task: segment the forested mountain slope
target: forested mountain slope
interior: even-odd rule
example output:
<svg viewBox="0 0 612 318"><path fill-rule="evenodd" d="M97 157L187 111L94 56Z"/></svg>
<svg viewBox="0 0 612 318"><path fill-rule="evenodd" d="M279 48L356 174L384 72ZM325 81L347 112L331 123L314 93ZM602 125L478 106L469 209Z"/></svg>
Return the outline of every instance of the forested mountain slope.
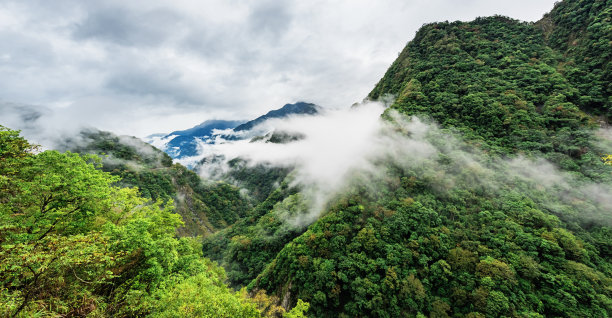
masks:
<svg viewBox="0 0 612 318"><path fill-rule="evenodd" d="M359 184L341 196L308 230L287 244L249 286L274 292L289 305L299 297L310 302L313 317L398 317L402 316L461 317L606 317L612 315L612 244L610 186L612 170L601 161L603 150L595 133L606 120L609 95L606 91L605 71L591 76L579 76L609 64L610 43L605 41L581 46L586 51L579 54L598 65L578 59L571 49L561 47L553 39L562 37L560 27L578 19L589 32L609 31L609 1L562 1L545 19L556 21L545 29L539 24L521 22L504 17L479 18L472 22L432 23L421 28L368 97L374 100L391 93L396 99L383 117L396 124L398 131L409 136L414 132L395 112L408 116L417 115L441 125L442 130L431 128L425 138L435 149L434 155L419 163L410 158L381 162L383 177ZM265 254L252 247L258 236L232 238L233 249L241 252L234 260L253 259ZM584 31L575 37L576 44L589 42L590 33ZM258 232L262 242L272 242L279 235Z"/></svg>
<svg viewBox="0 0 612 318"><path fill-rule="evenodd" d="M100 159L94 156L51 150L39 152L16 132L0 126L0 317L202 317L277 317L286 312L275 305L275 300L262 293L249 297L245 291L235 292L224 284L225 274L222 268L202 257L201 244L197 238L177 238L176 232L182 221L172 205L160 200L154 202L141 197L137 189L113 186L120 178L100 169ZM291 312L286 313L286 317L302 317L308 305L300 302L300 306ZM104 138L107 143L114 138Z"/></svg>
<svg viewBox="0 0 612 318"><path fill-rule="evenodd" d="M405 114L430 116L445 127L457 127L470 139L492 152L503 154L520 152L539 153L566 169L578 170L574 159L590 160L584 156L588 151L588 134L584 130L597 125L596 120L584 113L592 108L584 102L592 97L585 95L570 79L566 66L569 60L562 54L547 45L544 32L533 24L515 21L504 17L478 18L470 23L459 22L430 24L423 27L406 47L369 96L374 99L390 93L398 97L391 107ZM584 82L589 86L594 83Z"/></svg>
<svg viewBox="0 0 612 318"><path fill-rule="evenodd" d="M610 63L612 56L612 51L610 47L612 42L612 2L608 0L601 0L597 1L565 1L557 3L552 11L541 19L537 24L544 32L546 42L550 47L563 54L565 61L559 67L564 75L581 93L580 106L594 113L604 115L609 120L612 115L612 102L609 98L612 94L612 67Z"/></svg>
<svg viewBox="0 0 612 318"><path fill-rule="evenodd" d="M372 157L349 152L363 167L353 168L336 188L306 179L299 162L263 162L250 158L231 158L219 178L236 184L204 180L157 149L137 139L94 130L66 140L60 150L39 152L15 131L0 127L0 316L131 317L251 317L272 316L303 317L304 309L312 317L612 317L612 166L601 159L612 151L612 131L608 126L610 110L611 1L602 0L566 0L559 3L538 23L527 23L500 16L480 18L470 22L446 22L423 25L368 96L370 100L394 99L377 123L376 138L345 140L374 146ZM285 135L282 131L242 142L241 146L276 145L265 150L296 149L308 136ZM287 112L318 113L316 105L300 103L264 115L285 116ZM325 163L314 160L325 174L336 175ZM328 147L323 160L334 160L333 147ZM200 163L213 166L217 157L211 156ZM306 144L310 152L320 148ZM203 242L190 236L203 235Z"/></svg>
<svg viewBox="0 0 612 318"><path fill-rule="evenodd" d="M138 187L139 191L143 197L153 200L173 200L176 207L176 212L182 216L184 224L179 230L180 235L195 236L205 236L229 225L245 215L250 206L248 199L241 195L238 188L229 184L221 182L205 182L194 172L179 164L173 164L171 158L165 153L134 137L120 136L107 132L92 130L83 132L78 136L64 140L60 150L70 150L77 153L100 155L102 159L102 170L108 172L121 178L117 184L124 187Z"/></svg>

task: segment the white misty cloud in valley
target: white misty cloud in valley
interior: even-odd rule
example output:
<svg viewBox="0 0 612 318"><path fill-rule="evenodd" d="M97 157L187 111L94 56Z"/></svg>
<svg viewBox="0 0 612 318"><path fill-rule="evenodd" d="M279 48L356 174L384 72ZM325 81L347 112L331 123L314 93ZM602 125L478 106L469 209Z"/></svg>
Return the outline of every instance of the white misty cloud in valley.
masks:
<svg viewBox="0 0 612 318"><path fill-rule="evenodd" d="M156 135L152 135L145 138L143 140L148 143L161 150L166 151L167 151L167 144L173 139L179 135L172 135L158 134Z"/></svg>
<svg viewBox="0 0 612 318"><path fill-rule="evenodd" d="M580 179L570 173L562 171L552 163L541 158L527 158L520 156L508 159L491 158L480 149L467 145L458 134L439 129L435 124L426 123L416 117L408 118L391 111L386 112L390 120L381 119L380 115L384 110L384 105L377 103L367 103L358 107L344 110L329 110L318 116L298 116L280 120L269 120L255 129L262 134L269 134L273 131L296 134L304 137L299 140L282 144L249 140L231 141L210 145L202 144L202 156L214 154L224 156L226 161L206 163L199 169L205 178L218 175L218 169L227 170L227 160L239 157L247 160L250 165L264 164L295 167L291 177L295 185L300 185L303 193L310 205L308 210L287 220L289 224L302 226L312 223L333 199L356 186L364 188L375 194L397 181L397 174L388 175L388 166L395 166L412 172L439 196L455 196L451 192L458 188L494 196L504 196L516 191L538 203L540 209L558 215L568 214L592 222L610 224L612 220L612 189L609 185Z"/></svg>
<svg viewBox="0 0 612 318"><path fill-rule="evenodd" d="M303 139L286 144L255 142L244 140L232 143L226 143L214 146L215 152L223 154L228 158L242 157L254 163L268 162L277 165L297 165L302 178L306 181L313 182L317 180L332 187L336 186L349 171L354 168L367 166L367 157L378 148L379 138L377 134L381 128L381 121L379 117L383 110L383 106L377 105L352 110L330 111L320 116L302 116L281 120L269 120L260 131L265 131L267 127L269 132L273 130L304 135Z"/></svg>
<svg viewBox="0 0 612 318"><path fill-rule="evenodd" d="M301 216L300 224L309 223L315 219L327 202L346 187L359 175L376 175L382 172L375 164L382 159L391 157L395 159L402 157L410 158L411 162L415 163L435 153L435 148L425 141L424 135L430 127L415 119L406 128L411 132L409 136L396 133L391 123L380 118L385 106L379 103L368 103L353 108L342 110L328 110L317 116L296 116L283 119L269 120L254 129L263 133L284 132L301 136L299 140L287 143L273 143L261 141L242 140L211 145L202 145L204 155L214 154L223 156L228 160L239 157L247 160L250 165L265 164L296 167L294 178L295 183L303 186L304 191L312 204L311 211L307 214ZM204 177L209 177L212 173L208 169L218 169L217 165L204 166L200 169Z"/></svg>

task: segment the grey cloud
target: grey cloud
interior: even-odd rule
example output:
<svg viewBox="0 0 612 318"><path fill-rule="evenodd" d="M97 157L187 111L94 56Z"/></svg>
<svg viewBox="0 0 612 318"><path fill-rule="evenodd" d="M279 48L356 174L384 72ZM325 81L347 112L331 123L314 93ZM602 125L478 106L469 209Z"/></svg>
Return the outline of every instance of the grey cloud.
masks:
<svg viewBox="0 0 612 318"><path fill-rule="evenodd" d="M182 47L199 56L216 61L235 64L241 75L253 75L259 70L255 70L260 64L277 63L283 58L284 48L292 43L285 43L279 46L275 46L281 41L290 28L293 18L291 5L284 1L267 1L263 2L254 2L244 22L239 24L213 23L207 23L207 21L196 21L191 25L191 29L180 43Z"/></svg>
<svg viewBox="0 0 612 318"><path fill-rule="evenodd" d="M39 65L47 65L53 63L55 59L53 48L48 41L30 36L21 34L15 31L0 31L0 66L10 66L11 68L20 67L24 68Z"/></svg>
<svg viewBox="0 0 612 318"><path fill-rule="evenodd" d="M193 88L189 87L181 82L181 74L177 72L164 69L151 69L147 70L137 69L131 69L126 71L119 71L114 73L106 82L106 87L115 93L133 95L152 96L170 99L182 104L204 104L205 98Z"/></svg>
<svg viewBox="0 0 612 318"><path fill-rule="evenodd" d="M181 16L174 12L160 9L144 12L134 12L124 8L116 7L111 8L106 8L89 12L86 18L74 26L73 35L76 40L96 40L109 42L125 46L155 46L163 44L163 42L177 34L177 28L181 27Z"/></svg>
<svg viewBox="0 0 612 318"><path fill-rule="evenodd" d="M44 104L53 108L61 106L62 116L54 116L53 121L95 123L101 129L142 136L157 132L177 130L220 114L226 118L248 118L293 100L306 100L337 108L350 105L366 96L422 22L458 19L470 20L476 16L498 13L532 21L552 8L553 0L532 1L528 0L498 1L473 0L459 5L450 0L337 1L326 3L301 1L189 0L174 2L166 0L116 0L94 1L62 0L0 0L0 72L6 80L0 82L0 91L4 100L26 104ZM164 112L187 115L169 120ZM194 122L183 122L194 116Z"/></svg>
<svg viewBox="0 0 612 318"><path fill-rule="evenodd" d="M4 102L0 102L0 114L2 115L0 118L0 124L12 129L25 130L30 130L34 129L39 125L38 120L45 116L49 115L51 111L49 108L41 106L28 105Z"/></svg>
<svg viewBox="0 0 612 318"><path fill-rule="evenodd" d="M258 34L263 35L270 40L274 41L281 40L282 36L288 29L292 19L293 18L290 12L290 8L287 2L283 1L269 1L261 3L254 7L249 16L249 28L253 34Z"/></svg>
<svg viewBox="0 0 612 318"><path fill-rule="evenodd" d="M77 130L64 124L61 118L58 118L58 114L48 107L42 106L3 102L0 102L0 125L15 130L20 130L22 135L30 142L34 144L38 144L48 148L54 148L57 141L66 136L74 134Z"/></svg>
<svg viewBox="0 0 612 318"><path fill-rule="evenodd" d="M196 26L181 42L181 48L197 55L214 61L225 60L230 61L249 48L235 39L241 37L235 26L228 25L226 26Z"/></svg>

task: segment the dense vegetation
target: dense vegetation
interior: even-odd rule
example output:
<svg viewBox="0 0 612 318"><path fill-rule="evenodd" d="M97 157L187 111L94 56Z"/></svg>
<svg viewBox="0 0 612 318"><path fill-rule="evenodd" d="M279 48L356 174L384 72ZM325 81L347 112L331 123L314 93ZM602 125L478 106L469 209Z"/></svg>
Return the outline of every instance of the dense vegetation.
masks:
<svg viewBox="0 0 612 318"><path fill-rule="evenodd" d="M441 142L440 153L429 161L407 168L389 166L387 176L376 184L376 194L368 190L370 186L358 186L340 200L303 234L284 247L266 269L250 286L274 291L283 298L299 297L310 302L313 315L319 317L355 316L390 317L429 315L434 317L457 316L482 317L519 316L604 317L612 313L612 257L612 214L608 205L598 205L585 198L583 193L573 193L565 189L558 194L556 189L516 175L503 162L491 163L488 155L472 155L465 164L466 153L458 149L445 150L448 145ZM572 187L579 188L583 183L574 180Z"/></svg>
<svg viewBox="0 0 612 318"><path fill-rule="evenodd" d="M288 186L286 182L279 187L265 200L249 213L247 217L240 220L230 227L224 229L204 239L204 251L206 256L219 261L227 270L230 283L235 286L244 286L254 279L287 243L300 234L304 232L305 228L290 225L285 222L288 217L297 213L304 212L303 203L296 189Z"/></svg>
<svg viewBox="0 0 612 318"><path fill-rule="evenodd" d="M172 164L172 159L165 153L133 137L123 136L117 136L109 132L93 131L84 131L80 136L63 141L62 149L85 154L94 154L102 157L102 170L120 177L116 184L123 187L137 187L144 198L155 200L174 200L176 212L183 217L184 225L178 230L181 235L195 236L200 235L205 236L227 226L232 224L245 215L250 206L250 201L242 196L238 188L227 183L221 182L204 183L198 175L179 164Z"/></svg>
<svg viewBox="0 0 612 318"><path fill-rule="evenodd" d="M438 23L424 26L402 52L370 95L371 99L387 94L398 95L392 108L409 115L427 115L446 127L457 127L469 138L491 152L502 154L521 152L544 153L545 157L569 170L578 170L574 159L584 158L589 136L584 130L594 124L580 108L585 97L564 75L558 65L565 61L563 56L546 45L542 31L529 23L520 22L503 17L478 18L472 22Z"/></svg>
<svg viewBox="0 0 612 318"><path fill-rule="evenodd" d="M436 156L417 165L390 161L379 165L387 177L356 185L352 192L344 193L309 229L293 228L278 221L284 215L299 212L299 194L278 197L277 203L258 219L239 223L205 240L205 253L230 269L232 283L245 284L267 263L262 273L248 286L272 291L286 303L294 303L297 297L311 302L311 314L316 317L359 316L388 317L428 315L432 317L484 317L517 316L606 317L612 314L612 229L609 197L593 198L588 192L610 191L612 170L602 162L602 148L594 133L600 122L607 122L609 94L605 89L609 59L610 5L604 1L564 1L537 24L520 22L504 17L479 18L472 22L437 23L424 26L407 46L369 96L374 100L390 94L396 99L384 117L393 122L395 112L424 117L446 128L428 139L436 148ZM576 40L586 52L578 55L592 58L579 60L575 52L554 43L564 36L578 38L559 29L568 17L583 20L585 28L604 37ZM537 178L517 174L518 169L546 170ZM555 164L562 172L537 164L542 157ZM467 143L448 141L451 135L460 135ZM564 181L549 184L550 178L558 177ZM556 22L542 26L547 18Z"/></svg>
<svg viewBox="0 0 612 318"><path fill-rule="evenodd" d="M252 298L243 290L237 294L224 285L225 275L224 270L202 256L201 243L195 238L177 238L175 232L182 223L180 215L173 213L173 203L159 200L155 202L142 198L136 188L123 188L112 186L120 179L100 169L100 158L67 152L47 151L37 153L35 148L13 131L0 127L0 316L9 317L61 316L66 317L130 317L148 315L156 317L260 317L264 314L279 315L285 311L274 304L274 299L261 292ZM299 318L309 305L300 302L298 307L286 316Z"/></svg>
<svg viewBox="0 0 612 318"><path fill-rule="evenodd" d="M547 43L557 51L563 54L566 60L558 66L564 75L581 93L580 106L608 118L612 117L612 102L609 98L612 94L612 69L610 63L612 56L612 51L610 47L612 39L612 3L608 0L601 0L597 1L565 1L557 3L552 11L543 18L537 25L543 29Z"/></svg>

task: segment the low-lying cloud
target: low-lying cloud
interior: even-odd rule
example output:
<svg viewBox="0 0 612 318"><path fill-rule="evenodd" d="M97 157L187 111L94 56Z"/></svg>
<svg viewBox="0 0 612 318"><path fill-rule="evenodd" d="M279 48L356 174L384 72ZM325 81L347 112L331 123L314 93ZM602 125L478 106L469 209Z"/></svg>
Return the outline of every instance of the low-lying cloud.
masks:
<svg viewBox="0 0 612 318"><path fill-rule="evenodd" d="M418 177L440 197L451 196L454 189L463 189L490 196L518 196L534 202L540 210L588 223L612 225L612 168L601 165L603 179L598 181L589 180L579 174L562 171L557 166L542 158L519 156L504 159L490 156L463 141L459 134L441 129L434 124L417 118L410 118L388 111L384 120L380 116L386 108L382 103L365 103L360 106L342 110L327 110L316 116L297 116L264 122L249 134L269 137L238 140L223 140L231 131L216 131L216 144L202 142L199 146L200 156L184 159L185 163L193 165L205 157L212 159L198 168L204 178L215 178L230 170L226 161L239 157L245 159L248 165L265 165L287 167L294 169L289 178L294 186L300 186L309 209L288 219L288 224L302 226L312 223L337 196L356 186L368 189L374 194L381 191L380 185L392 183L397 176L389 173L388 167L395 166ZM86 143L76 137L84 128L61 118L61 114L47 108L19 104L1 103L0 113L4 113L2 124L13 129L20 129L25 137L48 148L66 148L60 143L70 136L75 143ZM592 143L606 153L612 153L612 134L609 129L601 129L593 135ZM286 143L267 142L274 131L300 137ZM141 149L142 144L126 137L120 141ZM144 148L142 153L151 155L151 148Z"/></svg>
<svg viewBox="0 0 612 318"><path fill-rule="evenodd" d="M381 103L367 103L354 108L342 110L329 110L318 116L299 116L278 120L271 120L256 128L262 133L275 131L302 135L300 139L287 143L275 143L265 142L265 138L258 141L249 140L227 141L215 144L202 144L202 156L216 155L229 160L236 158L245 159L250 166L260 164L295 168L290 177L294 185L299 185L309 205L309 210L288 220L290 224L303 226L316 220L331 200L356 185L368 189L373 193L383 190L378 187L389 179L389 166L395 166L415 174L421 179L440 197L450 196L453 190L458 188L489 196L503 196L514 192L538 204L539 209L555 214L575 218L594 223L612 225L612 186L605 182L592 182L573 174L559 170L555 165L541 158L517 156L507 159L492 157L462 141L459 134L448 131L415 117L409 118L393 112L387 112L388 121L380 117L385 108ZM218 176L220 171L229 169L226 161L215 160L199 167L201 174L206 178Z"/></svg>

